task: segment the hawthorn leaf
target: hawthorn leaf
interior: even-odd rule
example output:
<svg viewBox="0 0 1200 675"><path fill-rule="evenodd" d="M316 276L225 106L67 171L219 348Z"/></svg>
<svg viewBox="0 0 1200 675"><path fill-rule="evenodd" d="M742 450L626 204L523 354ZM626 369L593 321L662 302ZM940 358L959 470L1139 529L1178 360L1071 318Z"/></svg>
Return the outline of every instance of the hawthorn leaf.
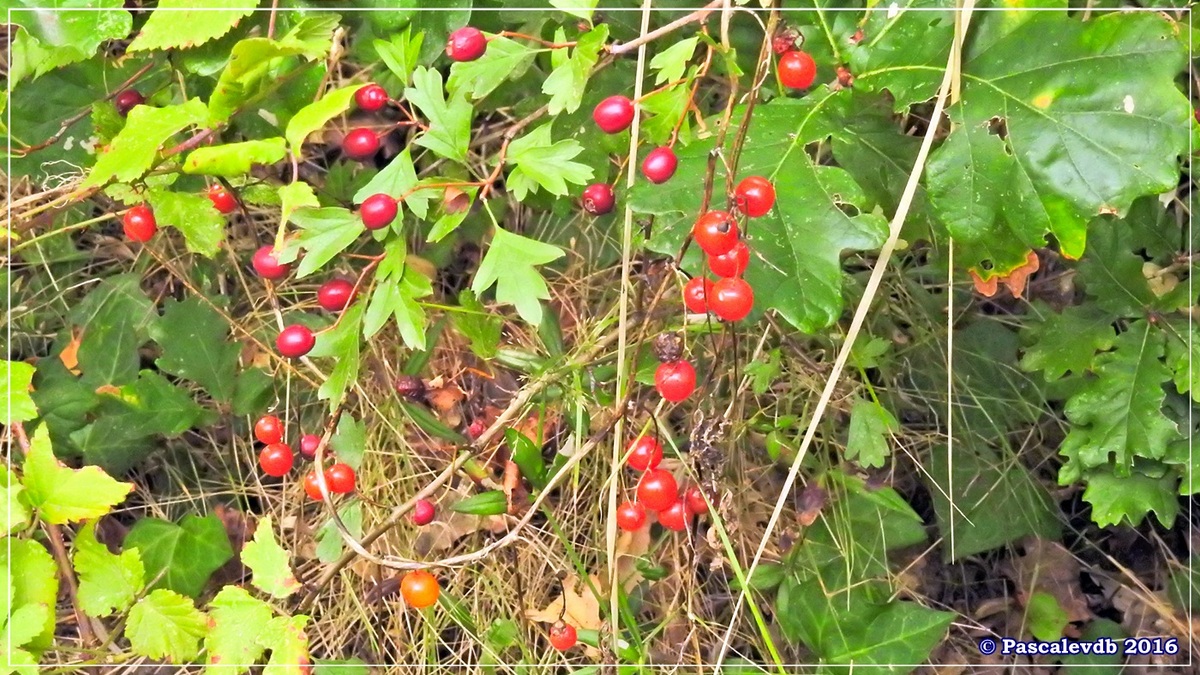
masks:
<svg viewBox="0 0 1200 675"><path fill-rule="evenodd" d="M45 522L58 525L96 518L106 514L117 504L121 503L133 488L133 484L116 481L97 467L91 466L76 470L65 466L55 457L46 428L41 425L33 434L23 467L23 483L27 502Z"/></svg>
<svg viewBox="0 0 1200 675"><path fill-rule="evenodd" d="M160 0L137 36L127 49L131 52L194 47L226 34L244 17L252 13L257 2L238 0Z"/></svg>
<svg viewBox="0 0 1200 675"><path fill-rule="evenodd" d="M184 236L187 250L211 258L215 256L225 239L226 218L216 210L212 202L206 195L190 193L174 192L156 189L150 192L149 199L159 226L170 225L179 230Z"/></svg>
<svg viewBox="0 0 1200 675"><path fill-rule="evenodd" d="M576 45L571 51L570 57L555 65L551 73L544 81L541 89L543 93L550 96L548 106L550 115L557 115L563 112L572 113L578 109L586 92L586 85L602 51L609 34L609 30L607 24L600 24L578 38ZM565 42L565 36L560 29L555 38L557 42ZM553 55L566 50L554 50Z"/></svg>
<svg viewBox="0 0 1200 675"><path fill-rule="evenodd" d="M249 664L254 664L262 657L265 648L259 641L259 631L274 618L274 612L268 604L251 596L245 589L234 585L225 585L209 604L210 628L204 639L207 662L206 673L213 675L229 674L236 675L249 671Z"/></svg>
<svg viewBox="0 0 1200 675"><path fill-rule="evenodd" d="M105 617L117 612L123 612L131 606L137 595L146 585L144 566L136 549L128 549L117 555L111 553L106 546L97 540L95 534L95 521L88 523L75 537L73 549L73 566L79 578L78 597L80 608L89 615L95 617Z"/></svg>
<svg viewBox="0 0 1200 675"><path fill-rule="evenodd" d="M1114 346L1117 335L1113 325L1116 317L1091 304L1069 306L1060 313L1056 313L1044 304L1039 303L1039 309L1044 319L1030 323L1024 332L1033 343L1025 351L1020 363L1021 368L1027 371L1042 370L1046 381L1058 380L1068 373L1082 375L1089 369L1097 352L1107 351Z"/></svg>
<svg viewBox="0 0 1200 675"><path fill-rule="evenodd" d="M333 34L341 24L340 15L332 12L321 12L304 16L294 23L291 29L278 40L280 44L289 48L295 48L309 60L324 60L332 48Z"/></svg>
<svg viewBox="0 0 1200 675"><path fill-rule="evenodd" d="M155 580L150 587L167 589L192 597L198 597L212 574L234 555L222 522L214 516L198 516L190 513L178 524L156 518L146 517L139 519L130 530L124 542L125 549L137 549L146 571L146 580Z"/></svg>
<svg viewBox="0 0 1200 675"><path fill-rule="evenodd" d="M409 148L406 148L354 195L354 203L360 204L374 194L386 194L398 200L398 219L405 205L418 217L422 219L427 218L429 201L434 198L434 191L430 189L415 189L420 182L417 176Z"/></svg>
<svg viewBox="0 0 1200 675"><path fill-rule="evenodd" d="M348 413L342 413L336 428L329 441L329 448L335 454L339 461L358 471L365 451L368 446L366 434L366 423L356 419Z"/></svg>
<svg viewBox="0 0 1200 675"><path fill-rule="evenodd" d="M865 468L883 467L890 452L889 435L900 431L899 423L889 411L877 403L866 399L859 399L852 406L845 457L850 460L856 460L859 465Z"/></svg>
<svg viewBox="0 0 1200 675"><path fill-rule="evenodd" d="M208 109L199 98L193 98L185 103L161 107L147 106L137 106L129 112L125 126L112 141L107 151L100 155L87 179L81 184L81 189L103 185L113 178L122 182L129 182L141 177L150 169L157 154L171 137L189 127L208 123Z"/></svg>
<svg viewBox="0 0 1200 675"><path fill-rule="evenodd" d="M23 28L12 36L11 50L12 68L9 74L13 85L28 76L35 78L56 68L92 58L100 46L109 40L122 39L128 35L132 26L132 15L123 9L123 0L17 0L11 7L10 21Z"/></svg>
<svg viewBox="0 0 1200 675"><path fill-rule="evenodd" d="M465 165L470 137L470 128L475 111L462 92L446 98L442 90L442 75L436 70L418 66L412 77L413 86L404 89L404 98L418 108L429 121L429 129L414 140L417 145L428 149L442 157Z"/></svg>
<svg viewBox="0 0 1200 675"><path fill-rule="evenodd" d="M1024 262L1024 252L1045 245L1045 234L1053 234L1064 256L1077 260L1084 252L1088 222L1098 214L1126 212L1137 197L1168 192L1178 184L1178 157L1186 151L1191 107L1175 81L1187 61L1186 47L1176 37L1177 23L1154 13L1110 13L1083 21L1065 12L1033 12L1016 26L1003 12L979 15L966 49L960 102L948 110L955 127L943 145L930 156L927 173L930 199L968 263L984 280L1007 273Z"/></svg>
<svg viewBox="0 0 1200 675"><path fill-rule="evenodd" d="M591 21L595 9L600 0L550 0L550 5L560 10L569 15L578 17L586 21Z"/></svg>
<svg viewBox="0 0 1200 675"><path fill-rule="evenodd" d="M30 521L31 515L26 500L22 495L24 489L17 477L9 468L5 467L0 475L4 481L0 488L0 500L4 505L4 510L0 518L0 523L4 524L0 531L0 535L7 535L13 531L25 527Z"/></svg>
<svg viewBox="0 0 1200 675"><path fill-rule="evenodd" d="M290 221L293 214L296 210L305 207L318 208L320 203L311 186L303 181L296 181L278 188L277 194L281 211L280 221L285 223Z"/></svg>
<svg viewBox="0 0 1200 675"><path fill-rule="evenodd" d="M31 539L6 538L0 542L0 568L3 572L3 582L0 586L0 603L6 610L0 620L8 619L8 626L19 633L20 643L28 651L39 655L43 651L52 647L55 628L55 613L59 584L57 567L53 558L44 545ZM46 608L44 614L33 609L23 617L19 627L8 614L29 606Z"/></svg>
<svg viewBox="0 0 1200 675"><path fill-rule="evenodd" d="M394 239L388 244L387 255L377 271L377 280L363 324L363 337L369 339L383 327L390 316L394 316L402 338L407 346L414 349L425 349L426 316L417 299L431 295L433 291L431 280L406 262L406 254L403 239Z"/></svg>
<svg viewBox="0 0 1200 675"><path fill-rule="evenodd" d="M509 146L505 162L513 167L506 183L518 200L523 200L528 193L538 191L539 186L558 196L566 196L569 192L568 183L583 185L594 176L591 167L572 160L583 152L583 147L575 139L567 139L554 142L551 138L551 124L544 124L528 134L513 141Z"/></svg>
<svg viewBox="0 0 1200 675"><path fill-rule="evenodd" d="M456 62L451 66L450 73L446 83L446 90L451 96L462 95L476 100L484 98L506 80L518 78L527 70L538 51L528 44L516 41L500 35L489 36L486 52L482 56L472 61Z"/></svg>
<svg viewBox="0 0 1200 675"><path fill-rule="evenodd" d="M239 142L198 148L189 154L182 167L184 173L229 177L242 176L248 174L254 165L270 165L283 159L286 155L285 139L280 136L268 139Z"/></svg>
<svg viewBox="0 0 1200 675"><path fill-rule="evenodd" d="M324 267L327 263L357 240L365 228L359 215L344 208L336 207L319 208L303 207L295 210L291 215L291 221L302 229L300 235L286 245L280 256L281 261L289 261L295 258L294 253L301 248L306 254L300 261L295 274L297 278L303 278Z"/></svg>
<svg viewBox="0 0 1200 675"><path fill-rule="evenodd" d="M515 306L520 316L531 326L538 326L542 320L543 308L540 301L550 298L548 287L537 266L544 265L564 256L564 252L557 247L507 231L497 227L488 250L480 264L470 288L477 297L495 285L496 301Z"/></svg>
<svg viewBox="0 0 1200 675"><path fill-rule="evenodd" d="M252 571L251 584L275 598L287 598L302 586L294 576L290 565L288 552L279 545L272 528L272 520L270 516L264 516L256 524L253 540L245 544L241 556L243 563Z"/></svg>
<svg viewBox="0 0 1200 675"><path fill-rule="evenodd" d="M331 410L335 410L344 399L345 393L357 379L360 366L360 343L359 336L365 304L357 302L344 310L336 326L319 334L310 356L315 357L331 357L335 359L335 364L328 377L318 390L318 399L330 401Z"/></svg>
<svg viewBox="0 0 1200 675"><path fill-rule="evenodd" d="M1058 452L1069 459L1060 471L1059 482L1065 485L1079 480L1088 468L1110 466L1118 478L1130 476L1136 458L1161 459L1167 451L1167 445L1179 435L1176 424L1161 411L1165 400L1164 383L1171 380L1172 374L1163 361L1164 336L1144 321L1137 321L1116 339L1114 350L1094 357L1093 366L1096 377L1087 381L1065 402L1064 413L1072 425Z"/></svg>
<svg viewBox="0 0 1200 675"><path fill-rule="evenodd" d="M292 41L276 41L265 38L249 38L240 41L232 48L228 62L221 74L209 100L208 109L213 123L225 122L247 101L261 94L276 83L275 73L283 57L305 54L305 45Z"/></svg>
<svg viewBox="0 0 1200 675"><path fill-rule="evenodd" d="M233 396L241 345L229 339L229 327L221 315L198 297L192 296L182 301L168 300L162 319L151 329L151 334L163 350L155 364L163 371L199 384L217 401L228 402Z"/></svg>
<svg viewBox="0 0 1200 675"><path fill-rule="evenodd" d="M693 54L699 42L699 36L693 37L679 41L655 55L650 61L649 66L651 70L657 71L655 82L656 86L681 79Z"/></svg>
<svg viewBox="0 0 1200 675"><path fill-rule="evenodd" d="M1087 485L1082 498L1092 506L1091 517L1098 526L1105 527L1126 524L1134 527L1138 526L1149 512L1153 511L1163 527L1171 528L1180 507L1175 484L1178 479L1175 474L1169 473L1159 478L1152 478L1136 472L1126 476L1118 476L1104 468L1087 476Z"/></svg>
<svg viewBox="0 0 1200 675"><path fill-rule="evenodd" d="M208 632L208 618L196 608L191 599L169 590L156 589L133 605L129 613L125 633L133 653L153 659L166 659L175 663L186 663L199 655L200 641Z"/></svg>
<svg viewBox="0 0 1200 675"><path fill-rule="evenodd" d="M0 420L6 427L15 422L25 422L36 418L38 414L37 409L31 396L32 380L35 370L34 366L24 362L4 360L3 365L5 388L0 403Z"/></svg>
<svg viewBox="0 0 1200 675"><path fill-rule="evenodd" d="M348 110L355 93L363 85L355 84L328 92L320 99L299 110L287 124L285 134L288 144L294 153L298 153L306 138L312 133L322 128L332 119Z"/></svg>
<svg viewBox="0 0 1200 675"><path fill-rule="evenodd" d="M372 44L380 58L392 73L406 86L410 83L413 72L417 66L425 34L418 31L414 36L411 24L401 32L393 35L390 40L375 39Z"/></svg>
<svg viewBox="0 0 1200 675"><path fill-rule="evenodd" d="M310 669L311 660L308 649L308 640L305 629L310 618L301 614L296 616L279 616L272 619L263 627L258 635L259 644L271 651L271 655L263 671L263 675L306 675Z"/></svg>
<svg viewBox="0 0 1200 675"><path fill-rule="evenodd" d="M677 124L683 120L679 128L680 138L687 138L691 132L690 117L685 115L691 103L691 87L686 83L680 83L673 86L655 91L644 98L639 105L643 113L641 129L648 141L657 144L666 144L675 132Z"/></svg>

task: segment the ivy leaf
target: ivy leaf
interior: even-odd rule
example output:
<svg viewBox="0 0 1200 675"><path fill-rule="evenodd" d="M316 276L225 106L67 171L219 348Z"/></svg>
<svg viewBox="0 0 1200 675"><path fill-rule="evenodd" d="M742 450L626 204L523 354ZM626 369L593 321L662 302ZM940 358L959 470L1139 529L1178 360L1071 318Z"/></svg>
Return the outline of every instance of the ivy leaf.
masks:
<svg viewBox="0 0 1200 675"><path fill-rule="evenodd" d="M73 548L73 565L79 577L78 598L80 608L91 617L104 617L127 610L145 585L144 566L135 548L126 550L119 555L112 554L95 536L95 521L88 523L76 536Z"/></svg>
<svg viewBox="0 0 1200 675"><path fill-rule="evenodd" d="M306 207L316 208L321 205L310 185L303 181L295 181L279 188L277 192L281 209L280 222L289 222L294 212L298 209Z"/></svg>
<svg viewBox="0 0 1200 675"><path fill-rule="evenodd" d="M193 605L192 599L168 590L158 588L133 605L129 613L125 634L129 640L131 649L135 654L154 659L166 659L175 663L186 663L199 655L200 639L208 632L208 618Z"/></svg>
<svg viewBox="0 0 1200 675"><path fill-rule="evenodd" d="M332 119L348 110L355 93L363 85L355 84L328 92L320 99L306 106L297 112L288 123L285 133L285 137L293 152L298 153L305 139L312 133L323 127Z"/></svg>
<svg viewBox="0 0 1200 675"><path fill-rule="evenodd" d="M194 296L182 301L168 300L162 319L150 332L162 348L162 354L155 363L163 371L192 381L200 385L219 401L228 402L233 395L236 379L237 364L241 346L237 343L229 340L229 329L224 319L206 303Z"/></svg>
<svg viewBox="0 0 1200 675"><path fill-rule="evenodd" d="M3 365L5 389L0 400L0 419L6 427L15 422L25 422L36 418L38 413L30 393L32 379L35 372L34 366L23 362L4 360Z"/></svg>
<svg viewBox="0 0 1200 675"><path fill-rule="evenodd" d="M433 198L433 190L413 190L419 183L409 148L406 148L364 186L354 194L354 203L360 204L372 195L383 193L397 199L401 209L406 205L419 219L427 218L429 201Z"/></svg>
<svg viewBox="0 0 1200 675"><path fill-rule="evenodd" d="M1130 475L1136 457L1162 459L1169 442L1178 436L1177 425L1162 413L1165 396L1162 384L1171 379L1171 373L1162 360L1164 347L1163 336L1146 322L1138 321L1116 339L1116 350L1095 356L1094 367L1096 377L1088 381L1065 403L1064 411L1072 426L1058 451L1070 460L1061 469L1059 480L1064 485L1079 479L1083 469L1111 465L1118 478Z"/></svg>
<svg viewBox="0 0 1200 675"><path fill-rule="evenodd" d="M148 328L158 317L153 305L140 288L140 274L120 274L101 281L70 313L71 324L82 329L83 335L77 356L83 383L94 388L103 385L120 385L133 381L138 375L140 357L137 350L148 339Z"/></svg>
<svg viewBox="0 0 1200 675"><path fill-rule="evenodd" d="M131 52L193 47L224 35L232 29L240 19L252 13L256 2L247 3L243 0L160 0L136 38L127 49Z"/></svg>
<svg viewBox="0 0 1200 675"><path fill-rule="evenodd" d="M429 129L415 140L416 145L427 148L439 156L465 164L470 136L470 128L474 110L462 92L447 99L443 95L441 74L436 70L418 66L412 75L413 86L404 90L404 98L418 108L429 121Z"/></svg>
<svg viewBox="0 0 1200 675"><path fill-rule="evenodd" d="M178 524L151 517L140 518L130 530L124 542L125 549L136 548L145 567L147 579L159 579L150 587L169 589L191 597L198 597L212 574L234 556L225 529L220 520L213 516L201 517L190 513Z"/></svg>
<svg viewBox="0 0 1200 675"><path fill-rule="evenodd" d="M362 325L363 303L357 302L344 310L337 325L331 329L319 334L310 355L314 357L332 357L336 359L335 364L327 379L318 390L318 399L330 401L331 410L335 409L344 399L345 392L357 379L360 366L360 348L359 331Z"/></svg>
<svg viewBox="0 0 1200 675"><path fill-rule="evenodd" d="M204 642L208 665L205 672L214 675L228 674L239 675L249 670L249 665L257 662L263 654L265 648L259 642L258 632L273 619L274 613L271 607L264 602L253 597L243 588L227 584L212 600L209 606L211 625Z"/></svg>
<svg viewBox="0 0 1200 675"><path fill-rule="evenodd" d="M189 154L182 167L183 173L230 177L242 176L248 174L254 165L270 165L283 159L286 155L285 141L281 136L267 139L256 140L198 148Z"/></svg>
<svg viewBox="0 0 1200 675"><path fill-rule="evenodd" d="M548 103L550 115L557 115L563 112L573 113L578 109L582 102L591 73L597 62L610 32L606 24L600 24L578 38L569 58L557 64L543 83L541 91L551 97ZM565 41L565 37L560 30L555 39L560 42ZM564 50L555 50L555 54Z"/></svg>
<svg viewBox="0 0 1200 675"><path fill-rule="evenodd" d="M1066 307L1061 313L1055 313L1043 304L1039 308L1045 317L1042 321L1031 322L1025 332L1033 343L1025 351L1020 363L1023 370L1030 371L1042 370L1046 381L1058 380L1068 372L1078 375L1084 374L1090 367L1096 353L1112 349L1117 337L1113 324L1115 317L1091 304Z"/></svg>
<svg viewBox="0 0 1200 675"><path fill-rule="evenodd" d="M538 52L531 46L499 35L489 36L486 52L481 57L472 61L453 63L446 84L447 92L452 96L460 95L478 100L484 98L506 80L521 77L529 66Z"/></svg>
<svg viewBox="0 0 1200 675"><path fill-rule="evenodd" d="M0 587L0 606L4 609L3 618L8 620L5 632L9 630L19 634L14 639L29 651L38 654L52 646L55 629L55 615L53 609L56 605L59 586L56 563L43 544L30 539L5 538L0 544L0 568L3 572L3 583ZM45 607L45 613L30 609L21 619L21 623L17 625L15 613L25 607Z"/></svg>
<svg viewBox="0 0 1200 675"><path fill-rule="evenodd" d="M414 37L411 25L402 32L394 35L389 41L378 39L374 40L373 45L380 58L388 68L400 81L404 86L408 85L414 70L419 62L419 57L424 39L424 33L418 32Z"/></svg>
<svg viewBox="0 0 1200 675"><path fill-rule="evenodd" d="M677 42L654 56L651 60L649 65L651 70L657 71L655 86L681 79L687 67L688 62L692 57L699 40L698 35L693 37Z"/></svg>
<svg viewBox="0 0 1200 675"><path fill-rule="evenodd" d="M252 572L251 582L254 586L276 598L287 598L302 586L295 578L290 566L288 552L279 545L275 537L270 516L265 516L257 522L253 540L245 544L241 555L242 560Z"/></svg>
<svg viewBox="0 0 1200 675"><path fill-rule="evenodd" d="M1138 526L1149 512L1153 511L1161 524L1167 528L1171 528L1178 511L1179 505L1175 483L1179 479L1172 472L1160 478L1152 478L1135 472L1127 476L1118 476L1106 470L1100 470L1087 477L1087 485L1082 498L1092 505L1091 517L1096 524L1103 527L1120 525L1124 522L1134 527Z"/></svg>
<svg viewBox="0 0 1200 675"><path fill-rule="evenodd" d="M109 512L113 506L123 501L133 488L133 484L118 482L97 467L91 466L76 470L63 465L55 458L46 428L42 425L33 434L23 467L23 483L27 500L45 522L53 524L65 524L99 517Z"/></svg>
<svg viewBox="0 0 1200 675"><path fill-rule="evenodd" d="M188 250L211 258L215 256L225 238L226 219L215 208L207 196L199 194L154 190L149 193L149 200L160 226L171 225L183 233Z"/></svg>
<svg viewBox="0 0 1200 675"><path fill-rule="evenodd" d="M13 85L28 76L37 77L53 69L92 58L102 44L109 40L121 39L128 35L132 26L132 18L129 12L123 10L123 0L56 0L52 2L37 0L18 0L11 8L10 20L23 28L14 34L11 48L12 66L10 77ZM69 11L74 8L88 11Z"/></svg>
<svg viewBox="0 0 1200 675"><path fill-rule="evenodd" d="M4 483L0 487L0 502L6 505L4 512L0 517L0 521L3 525L0 534L6 535L15 530L25 527L30 521L31 514L23 496L24 488L10 468L4 467L0 477Z"/></svg>
<svg viewBox="0 0 1200 675"><path fill-rule="evenodd" d="M261 630L258 636L259 644L271 651L271 655L262 675L304 675L309 672L311 661L308 649L308 640L305 629L310 617L301 615L291 617L283 616L272 618Z"/></svg>
<svg viewBox="0 0 1200 675"><path fill-rule="evenodd" d="M208 120L208 108L196 97L183 104L162 107L146 106L137 106L129 112L125 126L113 140L108 150L98 158L91 173L81 186L81 190L101 185L114 178L122 182L129 182L139 178L149 170L158 152L171 137L186 128L205 124Z"/></svg>
<svg viewBox="0 0 1200 675"><path fill-rule="evenodd" d="M388 244L386 257L379 267L376 283L363 324L363 337L369 339L383 327L390 316L394 316L402 338L407 346L414 349L425 349L426 316L417 299L431 295L433 291L431 280L412 266L406 264L406 254L403 240L395 239Z"/></svg>
<svg viewBox="0 0 1200 675"><path fill-rule="evenodd" d="M1174 81L1186 64L1186 47L1176 38L1177 24L1154 13L1111 13L1085 22L1061 12L1034 13L1013 28L1008 17L996 13L980 17L965 56L962 101L949 111L957 128L930 158L927 175L930 195L937 212L982 277L1001 276L1022 263L1023 251L1045 245L1045 233L1053 233L1065 257L1078 259L1084 251L1087 224L1096 214L1125 212L1137 197L1173 190L1178 180L1177 157L1187 151L1190 105ZM980 271L984 259L993 262L989 272Z"/></svg>
<svg viewBox="0 0 1200 675"><path fill-rule="evenodd" d="M564 257L564 252L557 247L507 231L497 227L488 250L480 264L470 289L478 296L496 285L496 301L514 305L522 319L532 326L537 326L541 322L543 310L540 300L549 299L550 295L545 281L536 267Z"/></svg>
<svg viewBox="0 0 1200 675"><path fill-rule="evenodd" d="M898 432L900 428L896 419L887 409L872 401L860 399L852 405L845 459L853 460L857 459L859 465L866 468L882 467L890 453L889 434Z"/></svg>
<svg viewBox="0 0 1200 675"><path fill-rule="evenodd" d="M347 209L338 207L318 208L305 207L294 210L290 220L303 230L298 237L287 244L280 256L281 261L288 262L295 258L294 254L299 248L307 252L296 269L296 276L301 279L320 269L329 261L356 241L365 229L360 217Z"/></svg>
<svg viewBox="0 0 1200 675"><path fill-rule="evenodd" d="M583 148L574 138L553 142L551 138L551 124L546 124L510 143L505 162L513 167L506 184L518 200L523 200L528 193L537 191L539 185L558 197L569 194L567 183L584 184L594 176L591 167L571 160L583 152Z"/></svg>

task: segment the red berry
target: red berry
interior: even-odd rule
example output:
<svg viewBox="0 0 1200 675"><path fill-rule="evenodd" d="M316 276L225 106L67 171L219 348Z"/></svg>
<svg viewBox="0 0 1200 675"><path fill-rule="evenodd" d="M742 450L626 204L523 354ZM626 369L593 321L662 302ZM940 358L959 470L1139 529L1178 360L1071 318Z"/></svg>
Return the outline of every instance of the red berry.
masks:
<svg viewBox="0 0 1200 675"><path fill-rule="evenodd" d="M299 358L307 354L315 344L315 337L313 333L307 326L296 324L285 327L279 334L276 341L276 347L280 354L288 358Z"/></svg>
<svg viewBox="0 0 1200 675"><path fill-rule="evenodd" d="M674 476L668 471L660 469L647 471L637 485L637 499L645 508L655 511L661 511L668 508L678 500L678 487Z"/></svg>
<svg viewBox="0 0 1200 675"><path fill-rule="evenodd" d="M384 108L390 98L386 90L381 86L374 83L370 83L357 90L355 94L355 100L359 109L368 112L375 112Z"/></svg>
<svg viewBox="0 0 1200 675"><path fill-rule="evenodd" d="M673 150L669 147L665 146L652 150L645 158L642 165L642 171L648 180L656 184L664 183L673 176L678 166L678 160Z"/></svg>
<svg viewBox="0 0 1200 675"><path fill-rule="evenodd" d="M711 291L712 283L709 279L702 277L692 277L685 285L683 291L684 304L688 310L693 313L705 313L708 311L707 296Z"/></svg>
<svg viewBox="0 0 1200 675"><path fill-rule="evenodd" d="M310 460L314 458L321 441L321 436L313 434L306 434L301 437L299 445L301 455Z"/></svg>
<svg viewBox="0 0 1200 675"><path fill-rule="evenodd" d="M260 453L259 460L261 468L265 474L275 477L282 477L290 471L294 462L294 453L288 445L281 443L273 443L265 447Z"/></svg>
<svg viewBox="0 0 1200 675"><path fill-rule="evenodd" d="M738 277L748 268L750 257L750 249L743 241L738 241L730 251L720 256L708 256L708 268L719 277Z"/></svg>
<svg viewBox="0 0 1200 675"><path fill-rule="evenodd" d="M696 486L692 486L685 491L684 500L690 512L697 515L702 515L708 512L709 505L700 489Z"/></svg>
<svg viewBox="0 0 1200 675"><path fill-rule="evenodd" d="M139 91L132 89L126 89L117 94L114 100L114 104L120 116L125 117L130 111L133 108L144 103L145 99Z"/></svg>
<svg viewBox="0 0 1200 675"><path fill-rule="evenodd" d="M657 390L663 398L672 403L678 403L688 398L695 391L696 381L696 374L691 362L681 360L672 362L662 363L657 367L655 375L655 384Z"/></svg>
<svg viewBox="0 0 1200 675"><path fill-rule="evenodd" d="M739 182L735 190L735 201L740 212L750 217L760 217L769 212L775 203L776 197L775 189L769 180L760 176L750 176Z"/></svg>
<svg viewBox="0 0 1200 675"><path fill-rule="evenodd" d="M663 457L663 449L657 440L649 436L640 436L632 441L628 449L629 454L626 462L628 466L638 471L645 471L656 468L660 464Z"/></svg>
<svg viewBox="0 0 1200 675"><path fill-rule="evenodd" d="M549 632L549 641L554 648L559 651L565 651L573 647L577 644L577 632L574 627L560 620L552 625Z"/></svg>
<svg viewBox="0 0 1200 675"><path fill-rule="evenodd" d="M646 509L639 503L627 501L618 506L616 514L617 527L623 531L635 531L641 528L645 524L646 518Z"/></svg>
<svg viewBox="0 0 1200 675"><path fill-rule="evenodd" d="M254 429L254 435L259 442L270 445L282 442L283 432L283 425L280 419L274 416L267 415L260 418L256 423Z"/></svg>
<svg viewBox="0 0 1200 675"><path fill-rule="evenodd" d="M347 494L351 493L355 490L356 480L356 474L352 467L344 463L336 463L329 467L326 472L326 480L328 488L332 492L340 494Z"/></svg>
<svg viewBox="0 0 1200 675"><path fill-rule="evenodd" d="M153 237L157 230L156 220L151 208L143 203L130 208L124 215L122 222L125 236L134 241L145 243Z"/></svg>
<svg viewBox="0 0 1200 675"><path fill-rule="evenodd" d="M593 118L598 127L606 133L611 134L618 133L628 128L632 123L635 113L634 101L623 95L614 95L603 100L593 109Z"/></svg>
<svg viewBox="0 0 1200 675"><path fill-rule="evenodd" d="M487 427L482 418L476 418L468 425L467 432L468 437L472 440L476 440L486 431Z"/></svg>
<svg viewBox="0 0 1200 675"><path fill-rule="evenodd" d="M265 245L256 251L252 259L252 265L258 275L264 279L277 280L284 277L289 273L290 269L289 264L280 264L274 254L274 248L270 245Z"/></svg>
<svg viewBox="0 0 1200 675"><path fill-rule="evenodd" d="M724 321L738 321L746 317L751 311L754 301L754 295L752 287L744 280L739 278L727 278L718 280L713 286L712 293L709 299L709 304L711 311Z"/></svg>
<svg viewBox="0 0 1200 675"><path fill-rule="evenodd" d="M387 194L380 193L369 196L359 207L360 216L366 228L370 230L377 230L388 226L395 218L398 212L398 201Z"/></svg>
<svg viewBox="0 0 1200 675"><path fill-rule="evenodd" d="M692 518L692 514L690 513L686 504L682 499L676 499L673 503L666 508L659 511L658 516L658 522L666 528L675 531L685 531L688 527Z"/></svg>
<svg viewBox="0 0 1200 675"><path fill-rule="evenodd" d="M812 85L816 78L816 63L808 53L797 50L787 52L780 56L777 68L779 78L784 86L793 89L806 89Z"/></svg>
<svg viewBox="0 0 1200 675"><path fill-rule="evenodd" d="M720 256L732 250L739 240L739 230L731 215L727 212L719 210L713 210L704 214L694 223L692 235L698 246L709 256Z"/></svg>
<svg viewBox="0 0 1200 675"><path fill-rule="evenodd" d="M377 152L380 144L375 132L365 128L357 128L347 133L342 142L342 149L344 154L351 159L362 161L372 158Z"/></svg>
<svg viewBox="0 0 1200 675"><path fill-rule="evenodd" d="M222 214L229 214L237 209L237 200L224 186L218 183L213 185L208 192L208 196L214 207Z"/></svg>
<svg viewBox="0 0 1200 675"><path fill-rule="evenodd" d="M458 29L450 34L445 50L448 57L457 62L473 61L479 58L485 53L487 46L487 38L481 31L473 27L468 26Z"/></svg>
<svg viewBox="0 0 1200 675"><path fill-rule="evenodd" d="M597 183L588 186L582 193L582 206L587 213L598 216L610 213L613 209L615 202L614 191L610 185L603 183Z"/></svg>
<svg viewBox="0 0 1200 675"><path fill-rule="evenodd" d="M401 581L401 594L407 604L418 609L429 607L436 602L440 592L440 588L437 579L430 572L423 570L415 570L405 574Z"/></svg>
<svg viewBox="0 0 1200 675"><path fill-rule="evenodd" d="M354 284L344 279L331 279L322 285L317 291L319 305L324 309L331 312L337 312L343 310L354 299Z"/></svg>
<svg viewBox="0 0 1200 675"><path fill-rule="evenodd" d="M305 477L303 483L306 494L314 501L321 501L322 497L316 471L310 471ZM327 476L326 481L326 486L332 494L332 490Z"/></svg>
<svg viewBox="0 0 1200 675"><path fill-rule="evenodd" d="M432 502L424 499L420 499L415 502L411 518L414 524L418 526L423 526L433 521L435 516L435 508Z"/></svg>

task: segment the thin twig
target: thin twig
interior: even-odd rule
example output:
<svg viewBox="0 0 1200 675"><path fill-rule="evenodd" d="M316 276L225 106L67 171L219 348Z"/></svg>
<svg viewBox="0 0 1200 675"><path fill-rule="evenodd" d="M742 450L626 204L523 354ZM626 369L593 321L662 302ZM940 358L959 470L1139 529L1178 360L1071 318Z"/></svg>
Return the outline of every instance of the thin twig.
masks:
<svg viewBox="0 0 1200 675"><path fill-rule="evenodd" d="M615 55L625 54L643 45L667 34L681 27L690 23L704 20L715 9L721 6L725 0L713 0L705 6L650 32L645 32L637 38L628 42L610 45L607 49L608 53Z"/></svg>

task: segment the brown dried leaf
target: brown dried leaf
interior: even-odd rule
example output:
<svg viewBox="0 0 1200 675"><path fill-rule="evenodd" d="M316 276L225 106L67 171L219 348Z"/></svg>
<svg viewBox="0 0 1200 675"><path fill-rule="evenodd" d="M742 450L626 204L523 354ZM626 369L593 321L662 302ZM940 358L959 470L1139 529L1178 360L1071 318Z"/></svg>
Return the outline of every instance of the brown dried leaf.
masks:
<svg viewBox="0 0 1200 675"><path fill-rule="evenodd" d="M73 331L71 339L60 353L59 358L68 371L75 375L81 374L81 370L78 367L78 351L80 347L82 334L77 331Z"/></svg>
<svg viewBox="0 0 1200 675"><path fill-rule="evenodd" d="M1024 543L1025 553L1008 565L1006 571L1017 586L1017 596L1023 606L1035 592L1041 591L1052 595L1067 615L1069 622L1089 620L1092 615L1079 582L1080 565L1074 556L1059 543L1038 538L1029 538Z"/></svg>
<svg viewBox="0 0 1200 675"><path fill-rule="evenodd" d="M603 623L600 616L600 603L587 584L582 584L578 577L572 576L563 582L563 594L553 600L543 610L526 610L526 617L534 622L553 623L561 618L565 622L579 629L599 630ZM588 577L596 588L601 588L601 583L595 574ZM583 587L577 590L578 585Z"/></svg>

